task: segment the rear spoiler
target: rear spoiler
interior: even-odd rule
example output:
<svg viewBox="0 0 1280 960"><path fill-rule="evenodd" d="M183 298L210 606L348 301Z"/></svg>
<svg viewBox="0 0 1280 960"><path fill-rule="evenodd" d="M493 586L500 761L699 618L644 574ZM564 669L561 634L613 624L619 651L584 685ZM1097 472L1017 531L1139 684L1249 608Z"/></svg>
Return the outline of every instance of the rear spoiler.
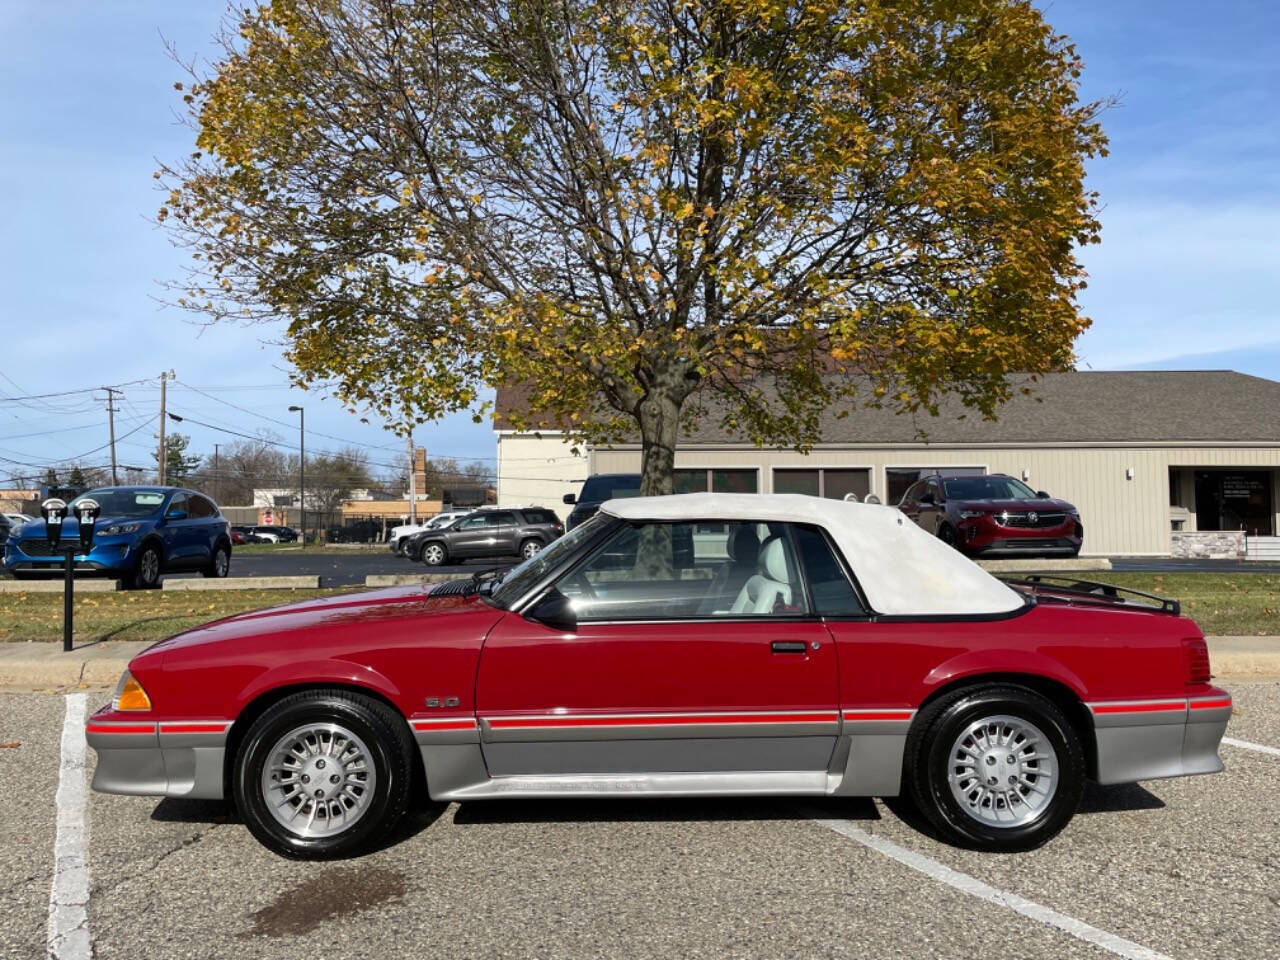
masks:
<svg viewBox="0 0 1280 960"><path fill-rule="evenodd" d="M1034 574L1018 578L1010 577L998 577L1004 582L1013 586L1023 586L1035 589L1043 589L1075 598L1099 601L1107 604L1137 606L1177 616L1182 612L1179 601L1112 584L1060 576ZM1133 605L1127 597L1141 598L1143 602Z"/></svg>

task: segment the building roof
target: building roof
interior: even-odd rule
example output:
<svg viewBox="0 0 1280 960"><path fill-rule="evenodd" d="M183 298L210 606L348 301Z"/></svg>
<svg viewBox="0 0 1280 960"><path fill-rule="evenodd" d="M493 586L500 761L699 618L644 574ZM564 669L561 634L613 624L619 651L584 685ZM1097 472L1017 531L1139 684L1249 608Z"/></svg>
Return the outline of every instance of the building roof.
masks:
<svg viewBox="0 0 1280 960"><path fill-rule="evenodd" d="M897 508L793 494L748 494L696 493L666 496L607 500L600 508L601 513L629 520L686 521L744 521L810 523L826 529L850 564L874 612L890 615L975 615L1008 613L1024 605L1023 597L951 547L906 518Z"/></svg>
<svg viewBox="0 0 1280 960"><path fill-rule="evenodd" d="M823 414L820 431L823 444L963 443L967 444L1026 443L1153 442L1280 443L1280 383L1227 370L1186 371L1077 371L1048 374L1028 384L1031 396L1016 395L997 411L997 421L987 421L952 396L944 398L937 417L923 412L906 416L889 410L836 404ZM719 444L743 442L710 414L681 436L681 444ZM528 393L518 386L498 389L497 410L523 409Z"/></svg>

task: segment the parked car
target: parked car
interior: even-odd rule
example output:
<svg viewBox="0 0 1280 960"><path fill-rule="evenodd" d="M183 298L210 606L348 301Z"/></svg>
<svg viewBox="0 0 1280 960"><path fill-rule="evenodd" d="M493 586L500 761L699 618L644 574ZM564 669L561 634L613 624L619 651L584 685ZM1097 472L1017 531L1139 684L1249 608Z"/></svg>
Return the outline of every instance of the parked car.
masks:
<svg viewBox="0 0 1280 960"><path fill-rule="evenodd" d="M639 496L641 481L640 474L597 474L587 478L580 493L576 496L572 493L563 495L563 503L575 505L566 522L566 529L571 530L595 514L601 504L607 500Z"/></svg>
<svg viewBox="0 0 1280 960"><path fill-rule="evenodd" d="M406 547L406 555L430 566L461 560L480 558L531 557L564 533L564 527L554 512L546 508L494 509L486 508L471 513L439 529L425 531L414 536Z"/></svg>
<svg viewBox="0 0 1280 960"><path fill-rule="evenodd" d="M468 515L472 511L464 510L450 510L441 512L421 523L400 525L392 528L388 535L388 546L392 553L403 556L405 546L410 539L417 534L427 530L435 530L449 525L456 520Z"/></svg>
<svg viewBox="0 0 1280 960"><path fill-rule="evenodd" d="M298 541L299 537L298 532L288 526L276 525L257 525L252 528L253 533L260 538L261 542L274 543L293 543Z"/></svg>
<svg viewBox="0 0 1280 960"><path fill-rule="evenodd" d="M79 499L92 498L100 505L99 519L95 522L93 547L89 553L76 558L76 571L118 578L133 588L157 588L163 573L196 570L208 577L226 577L229 571L232 545L229 524L211 499L193 490L160 486L99 488L88 491L69 503L69 517L62 523L61 541L78 543L79 527L74 511ZM65 562L61 553L50 548L44 519L30 521L14 532L5 547L5 567L17 578L59 575Z"/></svg>
<svg viewBox="0 0 1280 960"><path fill-rule="evenodd" d="M383 531L383 524L381 520L369 519L361 519L331 526L325 530L325 543L375 543L381 536Z"/></svg>
<svg viewBox="0 0 1280 960"><path fill-rule="evenodd" d="M1017 555L1074 557L1079 554L1083 541L1084 529L1078 510L1070 503L1033 490L1019 479L1003 474L975 475L936 474L921 479L906 491L899 505L903 512L925 530L964 553L971 556Z"/></svg>
<svg viewBox="0 0 1280 960"><path fill-rule="evenodd" d="M311 858L350 855L390 836L419 781L438 802L492 798L778 794L840 797L909 795L936 830L955 843L997 852L1041 845L1068 825L1088 777L1104 784L1222 771L1217 750L1233 706L1230 695L1212 685L1205 638L1174 602L1104 585L1001 582L888 507L794 495L693 494L606 502L599 514L506 574L297 603L262 614L243 613L177 636L133 657L112 702L88 719L87 740L96 751L95 791L218 799L229 793L253 836L280 854ZM717 524L723 536L719 558L676 555L675 544Z"/></svg>
<svg viewBox="0 0 1280 960"><path fill-rule="evenodd" d="M232 525L230 528L230 535L233 545L242 545L269 542L264 538L253 532L253 527L248 525Z"/></svg>

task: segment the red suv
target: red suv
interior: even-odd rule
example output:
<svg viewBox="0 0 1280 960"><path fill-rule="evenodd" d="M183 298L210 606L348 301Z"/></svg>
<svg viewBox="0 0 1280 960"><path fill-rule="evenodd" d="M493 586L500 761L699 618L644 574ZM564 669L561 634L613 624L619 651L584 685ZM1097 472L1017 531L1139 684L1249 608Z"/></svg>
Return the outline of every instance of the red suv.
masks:
<svg viewBox="0 0 1280 960"><path fill-rule="evenodd" d="M923 478L907 489L898 508L924 529L968 555L1077 556L1083 540L1083 528L1078 511L1072 504L1035 491L1017 479L1003 474L975 475L953 475L937 474Z"/></svg>

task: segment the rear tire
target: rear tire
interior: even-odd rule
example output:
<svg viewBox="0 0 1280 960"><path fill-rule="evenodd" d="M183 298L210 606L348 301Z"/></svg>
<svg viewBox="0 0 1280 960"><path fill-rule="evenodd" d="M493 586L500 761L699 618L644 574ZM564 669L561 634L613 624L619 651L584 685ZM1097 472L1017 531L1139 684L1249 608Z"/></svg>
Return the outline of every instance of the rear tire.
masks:
<svg viewBox="0 0 1280 960"><path fill-rule="evenodd" d="M403 717L380 700L339 689L317 689L291 695L266 711L250 728L236 756L232 784L236 805L249 830L263 845L284 856L302 859L324 859L360 854L391 832L406 812L415 772L414 743Z"/></svg>
<svg viewBox="0 0 1280 960"><path fill-rule="evenodd" d="M520 554L522 558L527 560L538 554L543 548L542 542L536 539L531 538L522 543L520 549Z"/></svg>
<svg viewBox="0 0 1280 960"><path fill-rule="evenodd" d="M207 578L225 578L229 575L230 559L230 548L223 543L216 547L210 563L202 572L203 576Z"/></svg>
<svg viewBox="0 0 1280 960"><path fill-rule="evenodd" d="M1059 707L1035 691L1009 684L962 689L933 702L917 717L907 741L904 776L912 801L946 840L959 845L992 852L1020 851L1039 847L1061 831L1074 815L1083 791L1086 767L1080 738Z"/></svg>

